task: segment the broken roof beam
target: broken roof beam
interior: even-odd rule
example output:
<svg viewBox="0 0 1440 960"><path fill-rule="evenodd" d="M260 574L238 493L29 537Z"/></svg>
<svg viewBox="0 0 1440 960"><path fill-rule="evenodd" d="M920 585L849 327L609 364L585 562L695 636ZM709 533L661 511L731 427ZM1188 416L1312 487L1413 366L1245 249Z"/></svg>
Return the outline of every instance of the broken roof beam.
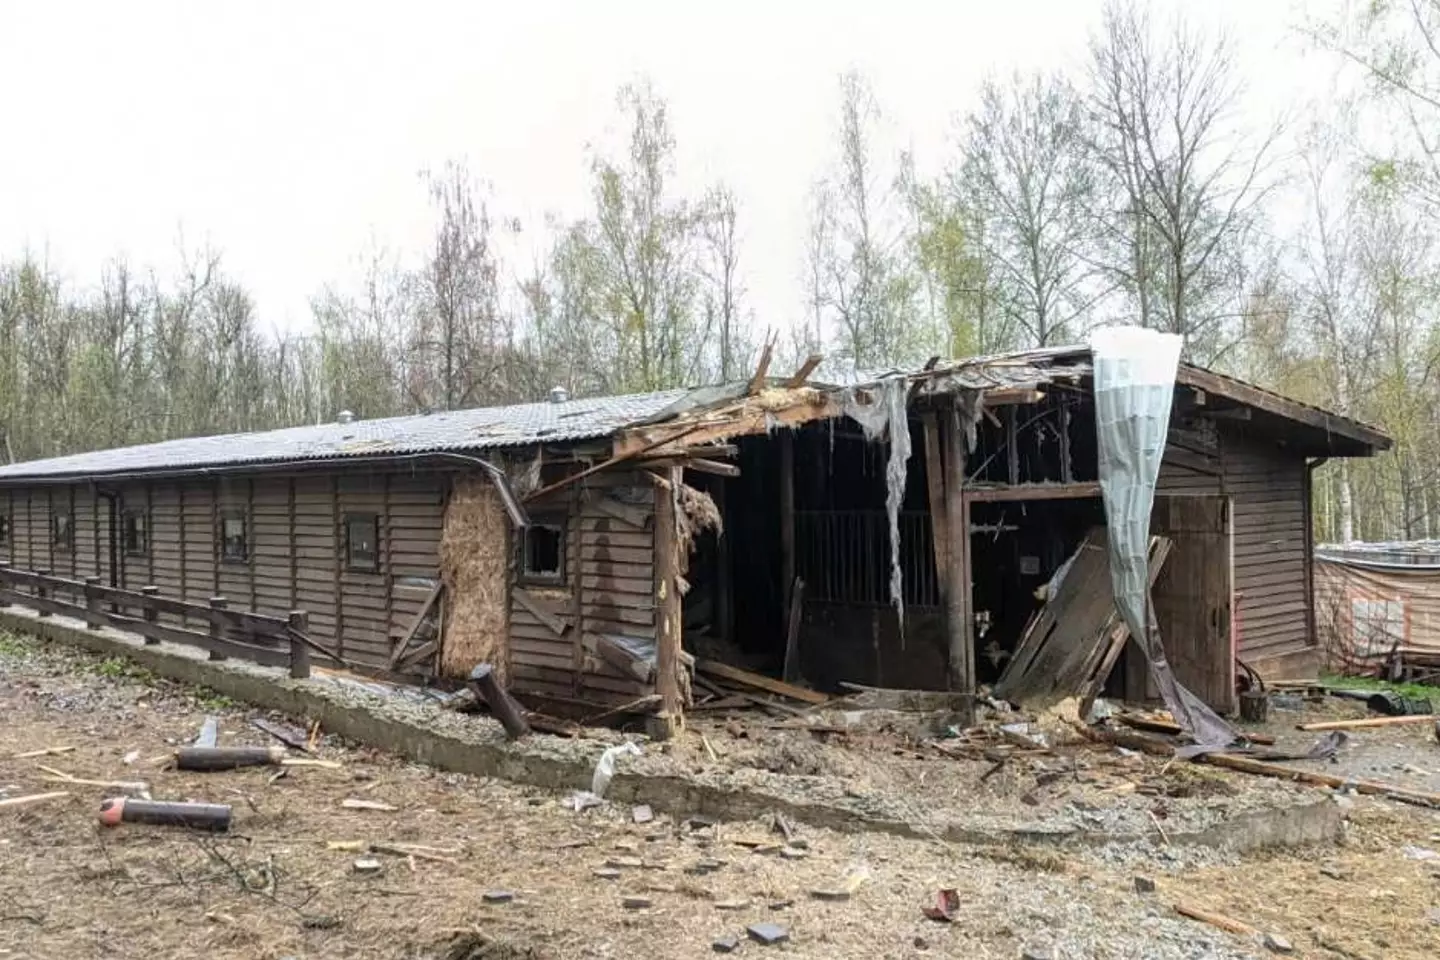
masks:
<svg viewBox="0 0 1440 960"><path fill-rule="evenodd" d="M776 428L795 428L810 422L837 417L843 413L838 395L802 388L795 391L794 402L784 406L771 402L760 404L754 397L734 408L710 414L713 419L678 420L671 423L625 430L615 436L614 457L627 459L643 453L652 453L656 456L689 455L686 448L713 442L722 442L733 438L767 433ZM688 442L682 447L675 443L683 438Z"/></svg>
<svg viewBox="0 0 1440 960"><path fill-rule="evenodd" d="M1006 502L1098 498L1101 494L1100 484L1096 482L1080 482L1076 483L1033 483L1004 486L975 486L965 488L965 498L972 502Z"/></svg>
<svg viewBox="0 0 1440 960"><path fill-rule="evenodd" d="M782 385L787 388L794 388L802 386L823 360L823 354L811 354L797 370Z"/></svg>

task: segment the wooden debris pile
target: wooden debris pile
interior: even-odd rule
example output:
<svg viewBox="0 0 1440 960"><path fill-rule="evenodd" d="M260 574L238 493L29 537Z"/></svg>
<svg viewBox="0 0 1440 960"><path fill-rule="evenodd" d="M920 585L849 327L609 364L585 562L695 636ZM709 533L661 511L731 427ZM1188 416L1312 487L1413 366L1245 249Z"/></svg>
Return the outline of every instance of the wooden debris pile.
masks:
<svg viewBox="0 0 1440 960"><path fill-rule="evenodd" d="M781 716L802 716L817 707L829 704L833 701L829 695L718 661L700 659L695 662L694 685L700 692L691 710L702 711L756 707Z"/></svg>

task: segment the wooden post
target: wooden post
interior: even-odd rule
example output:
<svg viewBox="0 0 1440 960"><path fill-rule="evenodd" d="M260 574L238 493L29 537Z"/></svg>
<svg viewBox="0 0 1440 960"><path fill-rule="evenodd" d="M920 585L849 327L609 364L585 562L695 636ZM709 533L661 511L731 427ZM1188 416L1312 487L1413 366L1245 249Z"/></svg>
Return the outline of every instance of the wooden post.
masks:
<svg viewBox="0 0 1440 960"><path fill-rule="evenodd" d="M782 615L782 626L787 621L790 604L790 598L796 574L795 553L794 456L793 434L787 429L779 432L779 495L781 551Z"/></svg>
<svg viewBox="0 0 1440 960"><path fill-rule="evenodd" d="M650 735L659 741L673 737L680 727L683 715L678 673L681 642L681 599L678 589L680 563L675 500L682 478L681 468L670 467L668 485L657 485L655 518L657 646L656 671L656 692L661 696L661 711L649 717Z"/></svg>
<svg viewBox="0 0 1440 960"><path fill-rule="evenodd" d="M1005 417L1004 423L1006 434L1007 470L1007 482L1012 486L1018 485L1020 481L1020 473L1018 443L1017 415L1015 406L1007 406L1004 411Z"/></svg>
<svg viewBox="0 0 1440 960"><path fill-rule="evenodd" d="M728 642L731 638L733 627L733 583L729 545L730 537L726 532L729 518L726 514L726 494L727 484L723 478L714 484L713 498L722 521L716 542L716 560L717 570L714 627L721 640Z"/></svg>
<svg viewBox="0 0 1440 960"><path fill-rule="evenodd" d="M158 613L153 605L142 605L142 619L153 624L158 621ZM147 597L157 597L161 589L156 585L146 585L141 587L140 593ZM160 641L154 637L147 635L142 638L145 645L157 645Z"/></svg>
<svg viewBox="0 0 1440 960"><path fill-rule="evenodd" d="M310 647L293 634L289 637L290 659L290 677L294 679L307 679L310 675ZM288 626L294 632L305 635L308 631L308 615L305 611L295 610L288 614Z"/></svg>
<svg viewBox="0 0 1440 960"><path fill-rule="evenodd" d="M48 599L50 595L50 589L46 586L42 584L35 587L35 596L42 600ZM52 615L50 611L42 609L37 611L37 616L41 618L47 618ZM43 577L47 577L51 575L51 570L47 568L35 571L37 574Z"/></svg>
<svg viewBox="0 0 1440 960"><path fill-rule="evenodd" d="M1067 484L1073 482L1073 469L1070 432L1071 422L1070 406L1062 398L1059 410L1059 445L1061 465L1061 482Z"/></svg>
<svg viewBox="0 0 1440 960"><path fill-rule="evenodd" d="M223 624L221 617L213 613L210 618L209 635L215 639L225 639L228 633ZM228 605L226 598L219 596L209 597L209 605L212 611L224 611ZM226 660L225 656L211 649L208 653L208 659L212 661Z"/></svg>
<svg viewBox="0 0 1440 960"><path fill-rule="evenodd" d="M782 670L782 679L786 682L794 682L799 673L798 650L798 640L803 617L803 602L805 583L798 577L794 582L790 594L790 604L784 660Z"/></svg>
<svg viewBox="0 0 1440 960"><path fill-rule="evenodd" d="M519 705L500 685L492 666L487 663L481 663L472 670L469 679L475 694L489 707L491 712L505 729L508 738L514 740L531 733L531 729Z"/></svg>
<svg viewBox="0 0 1440 960"><path fill-rule="evenodd" d="M100 601L97 589L101 583L101 578L97 576L86 576L85 581L86 586L85 593L85 603L87 614L85 620L87 628L98 631L106 622L100 614Z"/></svg>
<svg viewBox="0 0 1440 960"><path fill-rule="evenodd" d="M10 582L2 576L0 576L0 608L9 607L11 604L8 598L8 592L11 588ZM9 569L9 564L0 564L0 573Z"/></svg>
<svg viewBox="0 0 1440 960"><path fill-rule="evenodd" d="M965 457L959 411L953 407L947 413L941 435L944 464L946 512L948 519L949 558L945 590L948 642L948 686L953 691L969 694L974 693L973 656L973 639L970 608L971 600L968 503L964 500Z"/></svg>
<svg viewBox="0 0 1440 960"><path fill-rule="evenodd" d="M947 577L949 550L949 540L944 488L944 471L938 420L933 410L923 414L924 440L928 503L931 519L931 532L937 583L943 595Z"/></svg>

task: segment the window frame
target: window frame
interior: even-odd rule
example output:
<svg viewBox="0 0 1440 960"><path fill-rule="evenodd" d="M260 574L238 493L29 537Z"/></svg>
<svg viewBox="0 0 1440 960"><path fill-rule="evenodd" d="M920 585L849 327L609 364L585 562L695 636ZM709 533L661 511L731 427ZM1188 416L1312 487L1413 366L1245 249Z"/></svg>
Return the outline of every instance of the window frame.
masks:
<svg viewBox="0 0 1440 960"><path fill-rule="evenodd" d="M52 510L51 517L51 545L53 552L73 554L75 547L75 517L73 509L61 511ZM64 526L63 537L61 527L63 522Z"/></svg>
<svg viewBox="0 0 1440 960"><path fill-rule="evenodd" d="M151 549L151 528L149 510L142 507L133 507L122 510L121 517L121 548L126 557L148 557ZM138 519L139 523L140 542L138 546L132 547L129 536L129 523L132 518Z"/></svg>
<svg viewBox="0 0 1440 960"><path fill-rule="evenodd" d="M567 545L569 516L562 514L546 515L532 515L529 524L522 529L517 550L517 580L522 583L553 587L568 584ZM553 529L557 534L557 569L554 573L533 571L530 566L531 556L531 533L538 528Z"/></svg>
<svg viewBox="0 0 1440 960"><path fill-rule="evenodd" d="M371 512L348 512L343 515L344 542L343 546L345 567L347 571L367 573L379 573L381 568L381 535L379 514ZM357 562L355 556L354 541L352 525L358 523L368 524L372 533L373 545L373 559L366 562Z"/></svg>
<svg viewBox="0 0 1440 960"><path fill-rule="evenodd" d="M248 512L242 509L221 510L218 515L216 536L218 560L222 563L241 565L250 563L252 556L250 537L250 526ZM241 524L242 553L237 555L229 551L229 539L225 536L227 523L237 521Z"/></svg>

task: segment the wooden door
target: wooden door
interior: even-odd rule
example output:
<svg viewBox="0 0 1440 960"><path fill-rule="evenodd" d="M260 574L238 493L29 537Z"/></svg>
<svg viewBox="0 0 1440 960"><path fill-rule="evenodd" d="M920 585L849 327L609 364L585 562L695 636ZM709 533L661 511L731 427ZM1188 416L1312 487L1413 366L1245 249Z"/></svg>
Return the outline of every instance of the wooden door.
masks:
<svg viewBox="0 0 1440 960"><path fill-rule="evenodd" d="M1233 523L1230 497L1221 495L1156 495L1150 532L1170 538L1173 547L1153 589L1154 610L1165 652L1177 679L1220 713L1234 712L1235 656L1232 627L1233 569Z"/></svg>

